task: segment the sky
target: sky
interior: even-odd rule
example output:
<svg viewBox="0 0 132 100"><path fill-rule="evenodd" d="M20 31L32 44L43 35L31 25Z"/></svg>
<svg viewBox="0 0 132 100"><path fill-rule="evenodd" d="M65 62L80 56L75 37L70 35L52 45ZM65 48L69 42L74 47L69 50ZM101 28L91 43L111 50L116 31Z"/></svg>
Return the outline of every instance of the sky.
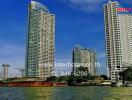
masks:
<svg viewBox="0 0 132 100"><path fill-rule="evenodd" d="M101 66L98 69L98 73L101 74L106 74L106 69L105 42L104 23L103 4L109 1L107 0L35 0L39 2L40 2L46 6L50 11L51 13L55 14L56 18L56 22L55 43L55 60L58 61L66 61L71 62L72 60L72 49L73 49L75 45L80 45L86 48L90 48L91 49L97 53L97 59ZM25 66L25 46L26 42L27 26L28 21L27 17L28 13L28 5L30 2L30 0L1 0L0 7L0 65L5 64L9 64L11 65L10 69L11 75L15 76L21 74L15 69L17 68L21 68ZM129 0L118 0L119 2L132 4Z"/></svg>

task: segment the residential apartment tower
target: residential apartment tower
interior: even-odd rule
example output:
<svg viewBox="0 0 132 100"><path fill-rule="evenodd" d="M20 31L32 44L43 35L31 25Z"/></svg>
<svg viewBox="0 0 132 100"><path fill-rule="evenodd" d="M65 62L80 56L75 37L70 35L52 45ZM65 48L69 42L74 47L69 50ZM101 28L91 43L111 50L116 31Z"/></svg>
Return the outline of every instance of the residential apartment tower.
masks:
<svg viewBox="0 0 132 100"><path fill-rule="evenodd" d="M55 18L54 14L51 14L47 8L43 5L40 3L35 1L31 1L31 4L29 5L28 26L27 43L26 61L26 76L29 77L39 77L45 79L48 77L50 77L52 73L54 65L54 45L55 23ZM45 65L48 63L51 65L49 66Z"/></svg>
<svg viewBox="0 0 132 100"><path fill-rule="evenodd" d="M88 73L92 76L95 76L96 74L96 53L89 49L81 47L81 46L78 45L74 47L76 48L73 49L73 72L75 73L77 69L77 68L82 67L86 67L88 69Z"/></svg>
<svg viewBox="0 0 132 100"><path fill-rule="evenodd" d="M119 74L122 70L123 71L132 65L132 15L128 13L130 12L121 7L121 5L116 1L113 2L109 1L108 3L104 5L104 14L105 28L106 46L107 60L107 64L109 72L109 77L110 77L112 81L118 81L122 80ZM123 10L120 10L121 9Z"/></svg>

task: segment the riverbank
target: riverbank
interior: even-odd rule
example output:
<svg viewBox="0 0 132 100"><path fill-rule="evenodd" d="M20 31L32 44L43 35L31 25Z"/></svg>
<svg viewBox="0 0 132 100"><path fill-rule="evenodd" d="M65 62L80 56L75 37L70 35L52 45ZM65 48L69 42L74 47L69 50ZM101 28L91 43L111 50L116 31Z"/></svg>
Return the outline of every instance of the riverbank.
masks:
<svg viewBox="0 0 132 100"><path fill-rule="evenodd" d="M59 82L52 82L38 81L13 81L11 82L0 82L0 86L3 87L47 87L60 86L67 86L67 83Z"/></svg>

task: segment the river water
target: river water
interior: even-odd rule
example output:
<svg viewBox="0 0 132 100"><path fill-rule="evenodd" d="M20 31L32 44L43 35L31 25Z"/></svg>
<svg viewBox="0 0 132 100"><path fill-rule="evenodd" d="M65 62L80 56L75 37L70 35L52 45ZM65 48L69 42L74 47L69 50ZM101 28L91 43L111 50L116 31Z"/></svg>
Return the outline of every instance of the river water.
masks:
<svg viewBox="0 0 132 100"><path fill-rule="evenodd" d="M132 88L114 88L108 87L94 86L91 86L87 87L0 87L0 100L132 100ZM110 95L110 90L114 91L111 93L114 93ZM108 97L107 99L105 98Z"/></svg>
<svg viewBox="0 0 132 100"><path fill-rule="evenodd" d="M87 87L0 87L0 100L106 100L106 97L111 95L109 93L109 88L111 87L100 87L94 86L91 86ZM110 100L122 100L120 99L107 99ZM128 99L123 99L126 100L130 100Z"/></svg>

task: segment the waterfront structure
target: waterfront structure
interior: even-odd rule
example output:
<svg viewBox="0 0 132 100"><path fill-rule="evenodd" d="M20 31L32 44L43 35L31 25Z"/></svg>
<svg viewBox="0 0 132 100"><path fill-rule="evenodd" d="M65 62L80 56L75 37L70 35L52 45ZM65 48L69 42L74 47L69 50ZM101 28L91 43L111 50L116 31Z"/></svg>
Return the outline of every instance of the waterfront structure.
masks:
<svg viewBox="0 0 132 100"><path fill-rule="evenodd" d="M21 72L21 76L22 78L25 77L25 69L20 69L19 71Z"/></svg>
<svg viewBox="0 0 132 100"><path fill-rule="evenodd" d="M96 53L89 49L81 47L82 46L76 45L74 49L73 50L73 72L74 74L79 67L83 67L88 69L88 74L92 75L90 76L95 76L96 74Z"/></svg>
<svg viewBox="0 0 132 100"><path fill-rule="evenodd" d="M2 67L2 79L7 79L9 75L9 69L10 65L6 64L3 64Z"/></svg>
<svg viewBox="0 0 132 100"><path fill-rule="evenodd" d="M55 15L50 13L48 9L42 4L38 2L34 1L31 1L31 4L29 5L28 26L27 44L26 61L26 76L29 77L39 77L43 79L47 79L46 78L51 76L53 70L54 64L54 43L55 25ZM48 62L49 66L47 64Z"/></svg>
<svg viewBox="0 0 132 100"><path fill-rule="evenodd" d="M22 78L26 77L25 72L25 68L16 68L19 72L20 70L21 75L21 79Z"/></svg>
<svg viewBox="0 0 132 100"><path fill-rule="evenodd" d="M129 12L129 9L123 8L122 8L120 4L116 1L113 2L109 1L108 3L104 5L104 12L105 30L106 44L107 62L109 76L113 82L122 80L119 74L122 70L123 71L132 65L132 16Z"/></svg>

